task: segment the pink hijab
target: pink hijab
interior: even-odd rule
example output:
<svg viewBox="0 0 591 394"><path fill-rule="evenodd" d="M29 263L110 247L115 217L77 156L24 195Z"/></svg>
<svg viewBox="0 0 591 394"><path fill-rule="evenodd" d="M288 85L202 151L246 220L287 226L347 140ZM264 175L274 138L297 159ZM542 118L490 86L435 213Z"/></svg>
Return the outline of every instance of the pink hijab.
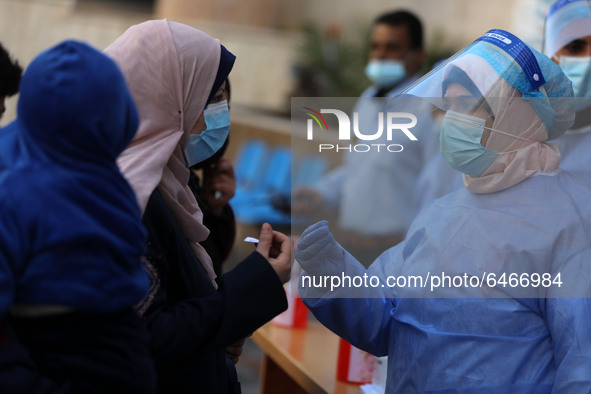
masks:
<svg viewBox="0 0 591 394"><path fill-rule="evenodd" d="M145 22L131 27L105 50L106 54L113 58L122 70L139 112L140 124L137 134L118 160L119 167L133 189L143 213L154 189L158 187L211 281L215 284L215 275L211 259L199 242L207 238L209 231L202 223L203 215L188 184L190 174L184 154L184 150L189 134L205 107L218 70L221 50L219 41L192 27L163 19Z"/></svg>
<svg viewBox="0 0 591 394"><path fill-rule="evenodd" d="M551 173L559 168L560 160L560 153L556 145L544 143L548 136L546 127L532 105L523 99L520 92L500 77L491 95L496 98L486 100L495 115L492 128L516 137L501 134L493 131L486 142L485 147L493 151L501 153L480 177L473 177L463 174L464 183L468 190L475 193L490 193L506 189L517 184L539 172Z"/></svg>
<svg viewBox="0 0 591 394"><path fill-rule="evenodd" d="M481 194L492 193L506 189L517 184L539 172L551 173L559 168L560 160L560 152L555 145L544 143L548 138L548 132L542 120L530 103L523 99L521 93L498 74L486 60L474 54L468 54L452 63L469 75L476 86L487 98L487 102L495 116L492 128L510 135L509 136L492 131L485 145L490 150L501 153L481 176L474 177L463 174L463 183L470 192Z"/></svg>

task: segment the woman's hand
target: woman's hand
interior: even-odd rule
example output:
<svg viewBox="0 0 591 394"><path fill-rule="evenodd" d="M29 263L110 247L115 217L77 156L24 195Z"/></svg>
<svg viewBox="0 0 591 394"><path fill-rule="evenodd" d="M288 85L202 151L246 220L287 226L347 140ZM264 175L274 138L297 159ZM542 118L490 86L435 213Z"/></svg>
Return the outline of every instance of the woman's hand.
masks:
<svg viewBox="0 0 591 394"><path fill-rule="evenodd" d="M229 159L222 157L217 163L203 169L203 187L204 197L213 214L217 216L221 215L224 207L228 204L231 198L235 195L236 187L236 181L233 166Z"/></svg>
<svg viewBox="0 0 591 394"><path fill-rule="evenodd" d="M239 358L243 351L243 348L246 338L243 338L232 344L228 346L224 349L224 354L225 352L226 356L230 357L233 363L237 364L239 360Z"/></svg>
<svg viewBox="0 0 591 394"><path fill-rule="evenodd" d="M291 267L291 245L290 238L286 235L276 231L273 231L271 226L267 223L264 223L261 228L258 244L256 250L267 259L277 274L281 282L284 283L288 281L290 277Z"/></svg>

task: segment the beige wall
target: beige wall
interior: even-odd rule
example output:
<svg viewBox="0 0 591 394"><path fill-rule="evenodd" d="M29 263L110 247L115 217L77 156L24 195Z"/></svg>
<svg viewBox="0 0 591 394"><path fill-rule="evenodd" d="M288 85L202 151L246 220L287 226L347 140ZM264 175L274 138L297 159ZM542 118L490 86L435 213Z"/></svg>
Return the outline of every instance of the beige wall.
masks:
<svg viewBox="0 0 591 394"><path fill-rule="evenodd" d="M401 8L409 10L417 14L424 23L425 35L429 39L435 32L442 31L451 39L461 44L467 44L491 28L510 28L513 9L515 0L497 0L493 1L483 0L370 0L363 1L352 0L307 0L299 3L305 3L307 12L304 17L319 23L339 22L349 24L353 24L360 20L372 21L379 13Z"/></svg>
<svg viewBox="0 0 591 394"><path fill-rule="evenodd" d="M496 27L510 29L513 24L526 32L526 22L532 20L529 10L536 3L550 0L409 0L228 0L156 0L154 13L148 9L141 11L101 3L97 0L0 0L0 40L25 66L39 52L65 38L75 38L87 41L99 48L103 49L130 26L148 19L165 17L192 25L219 39L239 57L231 77L233 86L233 106L260 109L269 112L277 112L289 107L289 94L292 90L294 81L291 67L295 60L299 37L296 28L302 21L313 21L324 27L336 23L346 32L371 21L378 13L395 8L406 8L416 12L425 22L427 45L436 32L442 32L450 43L465 45L488 29ZM3 124L14 116L14 100L10 100Z"/></svg>
<svg viewBox="0 0 591 394"><path fill-rule="evenodd" d="M233 88L233 103L236 105L278 112L288 108L287 98L292 90L294 81L291 67L297 56L298 39L297 28L303 21L311 21L321 26L338 25L344 32L359 31L360 27L370 24L377 14L396 8L405 8L417 13L424 21L427 45L437 35L445 34L445 43L459 47L467 44L486 31L492 28L510 29L513 20L511 16L514 8L514 0L414 0L297 0L156 0L155 16L178 20L199 28L218 38L239 57L231 77Z"/></svg>
<svg viewBox="0 0 591 394"><path fill-rule="evenodd" d="M138 11L92 1L78 2L74 0L0 0L0 40L9 51L25 66L41 51L67 38L74 38L86 41L102 50L106 47L130 26L155 17L150 10ZM289 105L288 96L293 84L290 67L293 60L293 49L295 45L295 34L269 29L196 20L180 17L172 18L196 27L219 39L233 52L239 57L232 74L233 105L262 109L270 111L278 111ZM3 125L15 117L15 98L7 101L7 112L2 120Z"/></svg>
<svg viewBox="0 0 591 394"><path fill-rule="evenodd" d="M279 2L276 0L219 0L215 1L207 0L156 0L156 15L161 16L165 16L171 19L193 19L235 24L244 24L249 26L264 27L275 27L279 16Z"/></svg>
<svg viewBox="0 0 591 394"><path fill-rule="evenodd" d="M361 0L219 0L156 0L156 14L160 16L190 18L202 21L213 21L261 27L294 29L302 21L312 21L320 25L327 26L334 23L340 24L345 29L349 26L361 23L370 23L375 16L383 12L395 9L407 9L416 13L424 22L427 37L431 37L434 33L442 31L453 40L465 45L491 28L511 29L513 22L514 6L522 0L497 0L493 1L481 0ZM528 11L520 8L520 13Z"/></svg>
<svg viewBox="0 0 591 394"><path fill-rule="evenodd" d="M107 46L130 26L149 18L152 13L122 10L118 12L106 12L101 8L97 9L79 6L75 0L0 0L0 40L8 51L25 67L41 51L67 38L73 38L85 41L103 50ZM2 125L15 118L15 98L10 98L7 102L7 112L2 120Z"/></svg>
<svg viewBox="0 0 591 394"><path fill-rule="evenodd" d="M523 0L395 0L270 0L156 0L156 15L161 16L187 18L203 21L211 21L269 28L294 28L303 21L311 21L324 26L334 23L342 24L343 28L360 23L368 23L380 13L398 8L407 9L418 14L425 23L426 34L429 38L436 32L442 31L452 39L462 44L467 44L486 31L492 28L510 29L514 23L512 15L517 4ZM525 12L524 18L528 16L528 9L519 9L520 13ZM538 1L530 0L530 3Z"/></svg>

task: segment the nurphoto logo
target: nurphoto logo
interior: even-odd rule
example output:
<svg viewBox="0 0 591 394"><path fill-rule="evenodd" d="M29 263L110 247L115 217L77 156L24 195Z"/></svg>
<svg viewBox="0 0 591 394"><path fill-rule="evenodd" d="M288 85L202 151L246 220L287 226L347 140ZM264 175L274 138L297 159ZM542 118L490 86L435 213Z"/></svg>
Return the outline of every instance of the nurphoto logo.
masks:
<svg viewBox="0 0 591 394"><path fill-rule="evenodd" d="M336 144L319 143L319 152L330 150L336 151L361 152L377 151L402 152L404 148L402 144L393 144L383 143L384 132L387 142L392 141L394 133L402 133L411 141L419 141L410 130L417 125L417 117L411 113L403 112L378 112L376 122L378 130L360 130L359 125L359 113L354 111L352 124L348 115L343 111L336 109L321 109L317 111L309 107L302 107L306 110L303 112L311 118L307 120L307 140L314 140L314 127L315 123L321 132L328 132L328 125L325 118L322 114L331 114L335 116L338 122L338 137L339 141L350 141L354 138L360 141L382 141L382 143Z"/></svg>

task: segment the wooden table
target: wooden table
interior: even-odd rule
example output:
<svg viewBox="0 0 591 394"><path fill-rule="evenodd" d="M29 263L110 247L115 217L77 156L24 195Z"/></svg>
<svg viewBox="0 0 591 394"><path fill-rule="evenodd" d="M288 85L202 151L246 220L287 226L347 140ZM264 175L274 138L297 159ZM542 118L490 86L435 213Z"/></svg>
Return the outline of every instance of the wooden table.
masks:
<svg viewBox="0 0 591 394"><path fill-rule="evenodd" d="M261 373L260 394L303 394L307 393L316 394L360 394L360 389L358 385L344 383L336 380L336 372L339 338L316 321L309 321L306 328L285 328L269 323L262 327L253 334L252 338L264 352Z"/></svg>

